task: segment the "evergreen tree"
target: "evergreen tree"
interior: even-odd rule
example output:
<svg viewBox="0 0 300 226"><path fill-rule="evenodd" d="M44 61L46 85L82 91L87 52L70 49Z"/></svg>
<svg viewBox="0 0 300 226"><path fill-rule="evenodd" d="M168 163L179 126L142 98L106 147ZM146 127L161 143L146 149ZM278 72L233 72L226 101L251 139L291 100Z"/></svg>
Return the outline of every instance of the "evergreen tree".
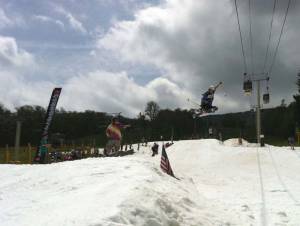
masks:
<svg viewBox="0 0 300 226"><path fill-rule="evenodd" d="M160 109L159 105L155 102L153 101L149 101L151 102L148 102L145 109L145 113L150 119L150 121L153 121L157 116L160 110Z"/></svg>

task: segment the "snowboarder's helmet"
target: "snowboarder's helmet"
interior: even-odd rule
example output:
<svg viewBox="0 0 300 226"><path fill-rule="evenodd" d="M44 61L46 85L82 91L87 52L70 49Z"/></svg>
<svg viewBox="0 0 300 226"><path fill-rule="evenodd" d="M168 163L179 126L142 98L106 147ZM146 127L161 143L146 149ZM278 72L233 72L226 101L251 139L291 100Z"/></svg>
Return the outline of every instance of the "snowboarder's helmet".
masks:
<svg viewBox="0 0 300 226"><path fill-rule="evenodd" d="M215 88L212 84L209 88L209 90L214 90Z"/></svg>

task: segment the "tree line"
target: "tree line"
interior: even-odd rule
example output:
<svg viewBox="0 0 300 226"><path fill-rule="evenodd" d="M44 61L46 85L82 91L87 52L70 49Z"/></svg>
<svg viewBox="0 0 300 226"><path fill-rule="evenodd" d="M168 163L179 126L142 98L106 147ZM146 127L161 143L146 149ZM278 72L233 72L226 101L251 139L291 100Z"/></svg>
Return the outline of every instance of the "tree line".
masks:
<svg viewBox="0 0 300 226"><path fill-rule="evenodd" d="M193 117L193 112L189 110L179 109L172 110L168 109L160 109L157 103L150 101L146 106L143 113L141 113L135 118L131 118L121 117L120 121L124 123L128 123L133 126L123 132L123 139L125 143L134 143L143 140L151 141L158 140L204 138L209 136L208 129L213 128L213 137L224 139L241 136L251 141L255 141L255 112L251 111L225 114L221 115L210 115L205 117L197 118ZM81 112L67 111L63 109L56 110L50 129L50 142L54 145L88 145L104 146L106 142L105 130L111 120L111 115L104 112L89 111ZM41 134L46 113L46 109L40 106L30 106L28 105L19 107L13 112L7 109L0 103L0 147L5 145L14 146L16 123L18 120L22 122L21 145L26 145L29 143L34 146L38 145ZM298 93L294 95L294 101L287 106L283 104L277 107L262 110L262 132L265 136L267 141L274 142L278 140L284 140L288 137L294 135L296 128L300 126L300 74L299 72L297 83L298 89Z"/></svg>

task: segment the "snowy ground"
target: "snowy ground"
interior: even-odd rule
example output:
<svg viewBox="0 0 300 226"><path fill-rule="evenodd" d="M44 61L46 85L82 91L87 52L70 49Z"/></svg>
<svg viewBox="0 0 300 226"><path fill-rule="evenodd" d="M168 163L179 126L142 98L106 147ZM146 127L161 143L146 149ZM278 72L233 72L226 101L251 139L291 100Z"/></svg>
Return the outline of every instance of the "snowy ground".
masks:
<svg viewBox="0 0 300 226"><path fill-rule="evenodd" d="M300 225L300 149L293 151L286 147L281 148L270 146L260 148L244 143L242 147L236 146L236 140L227 141L224 145L215 140L194 140L177 142L167 150L174 173L180 180L175 179L161 172L159 165L161 156L151 157L149 147L143 147L140 152L132 156L111 158L96 158L46 165L0 165L0 226L100 226L129 225L161 226L238 225Z"/></svg>

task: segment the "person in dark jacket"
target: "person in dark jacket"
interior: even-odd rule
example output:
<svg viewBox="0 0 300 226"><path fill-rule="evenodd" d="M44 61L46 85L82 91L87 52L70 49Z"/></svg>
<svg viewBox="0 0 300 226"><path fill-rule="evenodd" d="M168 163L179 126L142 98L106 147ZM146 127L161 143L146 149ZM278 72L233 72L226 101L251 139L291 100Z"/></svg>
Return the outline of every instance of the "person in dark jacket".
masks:
<svg viewBox="0 0 300 226"><path fill-rule="evenodd" d="M293 136L289 136L291 137L288 137L288 142L292 150L295 150L295 138Z"/></svg>
<svg viewBox="0 0 300 226"><path fill-rule="evenodd" d="M156 143L154 143L151 149L152 149L152 157L154 157L157 153L158 155L158 151L159 145Z"/></svg>
<svg viewBox="0 0 300 226"><path fill-rule="evenodd" d="M212 106L213 100L214 100L214 96L216 89L223 83L221 82L215 86L210 86L208 90L202 95L201 104L201 109L205 112L213 112L217 110L218 108L216 106Z"/></svg>

